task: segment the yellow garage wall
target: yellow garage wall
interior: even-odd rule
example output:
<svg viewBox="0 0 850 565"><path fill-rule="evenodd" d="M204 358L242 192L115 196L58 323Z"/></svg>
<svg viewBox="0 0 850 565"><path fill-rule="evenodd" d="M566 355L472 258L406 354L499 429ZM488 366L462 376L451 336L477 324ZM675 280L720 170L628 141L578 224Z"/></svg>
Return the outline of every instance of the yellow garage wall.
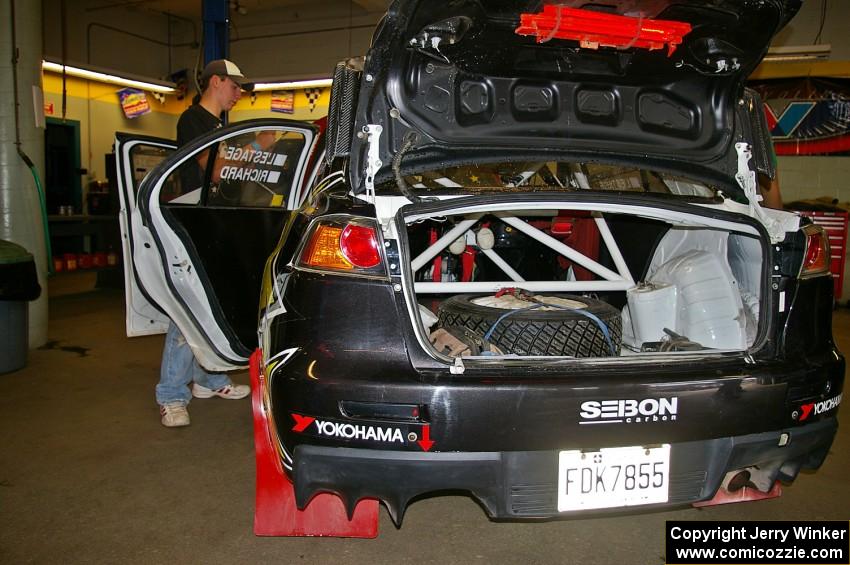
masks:
<svg viewBox="0 0 850 565"><path fill-rule="evenodd" d="M122 88L116 86L70 77L66 78L66 107L65 118L80 122L81 166L87 169L91 179L105 180L104 155L111 152L116 130L158 137L173 138L180 112L185 108L185 103L168 96L162 104L149 94L148 99L152 112L134 119L125 118L116 93ZM45 116L62 119L62 76L45 72L43 79L45 105L52 105L53 114L46 112ZM83 186L88 185L84 177Z"/></svg>
<svg viewBox="0 0 850 565"><path fill-rule="evenodd" d="M292 114L280 113L271 111L271 92L265 91L256 93L255 95L245 94L231 111L230 116L231 121L239 121L249 119L272 117L305 121L314 121L327 115L330 96L330 88L324 88L316 101L315 108L311 110L307 96L304 90L294 90L294 105Z"/></svg>
<svg viewBox="0 0 850 565"><path fill-rule="evenodd" d="M117 93L122 87L68 76L66 80L66 107L65 118L80 122L81 166L88 170L90 179L105 180L104 155L111 152L116 131L173 139L176 135L176 125L180 115L190 104L190 97L181 101L172 96L165 96L161 103L150 92L147 96L152 112L133 119L126 118L120 106ZM330 88L325 88L311 112L306 94L303 90L295 90L294 114L271 112L271 92L259 92L254 95L245 95L230 112L230 122L259 118L281 118L312 121L327 115ZM45 104L52 105L53 113L46 113L47 117L62 118L62 75L44 72L43 81ZM84 177L83 186L88 185Z"/></svg>

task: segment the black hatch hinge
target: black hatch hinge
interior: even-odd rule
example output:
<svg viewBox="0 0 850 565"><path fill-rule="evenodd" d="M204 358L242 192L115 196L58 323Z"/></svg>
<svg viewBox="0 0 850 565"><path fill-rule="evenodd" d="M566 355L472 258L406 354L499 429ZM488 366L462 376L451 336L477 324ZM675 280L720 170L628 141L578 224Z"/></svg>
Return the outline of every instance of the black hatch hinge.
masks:
<svg viewBox="0 0 850 565"><path fill-rule="evenodd" d="M401 276L401 266L398 245L398 241L393 239L384 240L385 254L390 275L393 280L400 280Z"/></svg>

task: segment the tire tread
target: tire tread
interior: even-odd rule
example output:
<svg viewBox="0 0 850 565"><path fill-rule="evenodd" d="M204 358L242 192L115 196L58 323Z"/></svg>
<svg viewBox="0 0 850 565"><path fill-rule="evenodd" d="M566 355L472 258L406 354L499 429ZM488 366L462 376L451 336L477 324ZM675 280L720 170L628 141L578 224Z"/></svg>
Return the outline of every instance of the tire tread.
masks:
<svg viewBox="0 0 850 565"><path fill-rule="evenodd" d="M520 355L545 356L608 357L611 353L603 332L595 322L583 315L561 310L561 315L549 315L553 312L523 311L512 315L502 320L494 331L490 341L504 352ZM483 337L505 310L477 305L469 301L476 295L457 295L449 298L440 305L438 315L440 325L444 327L465 327ZM619 355L622 327L620 312L608 304L598 300L583 297L569 296L571 300L580 300L588 305L588 309L607 325L616 354Z"/></svg>

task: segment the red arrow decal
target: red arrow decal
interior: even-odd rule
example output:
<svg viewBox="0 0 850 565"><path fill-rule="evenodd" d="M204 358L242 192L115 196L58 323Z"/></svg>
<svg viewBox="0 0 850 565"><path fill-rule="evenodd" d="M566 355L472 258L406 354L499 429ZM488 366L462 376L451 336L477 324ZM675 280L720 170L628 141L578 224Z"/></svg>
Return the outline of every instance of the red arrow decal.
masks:
<svg viewBox="0 0 850 565"><path fill-rule="evenodd" d="M297 414L291 413L291 415L296 422L291 431L302 432L314 422L316 418L309 416L302 416Z"/></svg>
<svg viewBox="0 0 850 565"><path fill-rule="evenodd" d="M810 404L803 405L801 406L802 414L799 421L803 421L807 419L811 412L814 407L814 403L810 403Z"/></svg>
<svg viewBox="0 0 850 565"><path fill-rule="evenodd" d="M435 442L430 439L430 425L424 425L422 429L422 438L417 442L424 451L429 451Z"/></svg>

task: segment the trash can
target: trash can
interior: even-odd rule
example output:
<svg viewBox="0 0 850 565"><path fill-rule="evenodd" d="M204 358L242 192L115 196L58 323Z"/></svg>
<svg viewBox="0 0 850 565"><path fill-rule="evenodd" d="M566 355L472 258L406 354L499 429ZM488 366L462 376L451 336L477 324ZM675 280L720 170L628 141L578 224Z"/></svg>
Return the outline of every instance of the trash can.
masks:
<svg viewBox="0 0 850 565"><path fill-rule="evenodd" d="M33 256L24 248L11 242L0 240L0 337L0 374L18 370L26 365L28 346L28 301L38 298L41 291L38 280Z"/></svg>

